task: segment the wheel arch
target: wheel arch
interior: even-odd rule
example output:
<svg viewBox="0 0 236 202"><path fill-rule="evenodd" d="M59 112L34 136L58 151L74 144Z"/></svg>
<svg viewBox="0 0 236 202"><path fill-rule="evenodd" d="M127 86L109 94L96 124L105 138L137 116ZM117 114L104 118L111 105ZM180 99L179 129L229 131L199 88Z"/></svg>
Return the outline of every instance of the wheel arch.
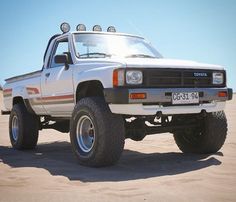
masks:
<svg viewBox="0 0 236 202"><path fill-rule="evenodd" d="M29 113L34 114L35 114L34 110L32 108L28 99L23 99L23 97L21 96L17 96L13 97L12 103L12 107L16 104L23 104L26 108Z"/></svg>
<svg viewBox="0 0 236 202"><path fill-rule="evenodd" d="M98 80L90 80L88 81L84 81L78 84L76 90L76 103L83 98L87 97L91 97L95 96L100 97L104 97L103 88L104 90L103 84Z"/></svg>
<svg viewBox="0 0 236 202"><path fill-rule="evenodd" d="M15 96L14 98L13 96L12 105L13 106L16 104L20 104L21 103L25 105L25 103L23 97L19 96Z"/></svg>

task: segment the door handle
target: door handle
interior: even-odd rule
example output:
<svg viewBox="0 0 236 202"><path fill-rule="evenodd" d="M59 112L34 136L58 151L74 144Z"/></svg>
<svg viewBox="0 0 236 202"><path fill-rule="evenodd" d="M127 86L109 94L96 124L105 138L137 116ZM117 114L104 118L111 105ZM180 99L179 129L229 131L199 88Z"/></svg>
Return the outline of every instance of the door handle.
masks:
<svg viewBox="0 0 236 202"><path fill-rule="evenodd" d="M45 76L48 77L50 76L50 73L46 73Z"/></svg>

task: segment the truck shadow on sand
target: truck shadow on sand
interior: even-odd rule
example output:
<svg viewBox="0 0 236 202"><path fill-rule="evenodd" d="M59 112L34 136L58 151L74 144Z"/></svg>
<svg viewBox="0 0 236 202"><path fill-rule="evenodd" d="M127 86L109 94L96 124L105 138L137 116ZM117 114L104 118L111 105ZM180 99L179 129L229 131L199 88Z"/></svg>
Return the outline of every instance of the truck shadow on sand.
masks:
<svg viewBox="0 0 236 202"><path fill-rule="evenodd" d="M36 150L30 151L18 151L6 146L0 146L0 161L14 168L27 167L33 167L46 169L53 175L59 175L64 176L71 180L79 180L85 182L116 181L123 181L141 179L170 175L175 175L205 168L211 166L219 165L222 163L213 156L205 155L197 155L169 152L171 153L156 153L146 154L135 151L128 150L124 150L123 154L118 164L114 166L102 168L91 168L78 165L74 156L71 150L70 144L67 142L52 142L54 143L43 144L39 144ZM221 156L224 154L220 153L215 154Z"/></svg>

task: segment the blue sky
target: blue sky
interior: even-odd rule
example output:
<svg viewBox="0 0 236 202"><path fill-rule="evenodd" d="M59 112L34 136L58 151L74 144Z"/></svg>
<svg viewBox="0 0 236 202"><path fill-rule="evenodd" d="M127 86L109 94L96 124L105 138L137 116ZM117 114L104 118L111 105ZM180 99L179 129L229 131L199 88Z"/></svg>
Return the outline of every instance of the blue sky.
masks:
<svg viewBox="0 0 236 202"><path fill-rule="evenodd" d="M194 60L207 63L218 64L225 66L228 72L228 85L236 89L236 0L161 0L121 0L117 1L95 0L91 1L71 0L42 0L38 1L34 0L1 0L0 9L0 22L1 26L0 39L1 48L0 53L0 57L1 61L0 66L0 83L3 84L5 78L37 70L41 68L43 55L49 38L56 33L60 33L59 27L61 23L65 21L70 23L73 30L78 23L83 23L89 28L96 24L100 24L104 28L114 24L118 31L141 35L150 41L164 57L181 59Z"/></svg>

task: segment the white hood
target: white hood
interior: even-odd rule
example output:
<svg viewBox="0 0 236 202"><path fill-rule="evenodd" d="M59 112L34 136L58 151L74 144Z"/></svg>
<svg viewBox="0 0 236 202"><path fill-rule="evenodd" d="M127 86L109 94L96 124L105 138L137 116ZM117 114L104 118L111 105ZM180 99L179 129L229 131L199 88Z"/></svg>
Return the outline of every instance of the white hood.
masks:
<svg viewBox="0 0 236 202"><path fill-rule="evenodd" d="M123 61L127 66L128 67L152 68L156 67L161 68L182 68L201 69L206 69L223 70L224 68L222 66L209 64L200 63L193 61L182 60L170 59L163 59L165 58L159 59L141 58L126 58L125 61Z"/></svg>

